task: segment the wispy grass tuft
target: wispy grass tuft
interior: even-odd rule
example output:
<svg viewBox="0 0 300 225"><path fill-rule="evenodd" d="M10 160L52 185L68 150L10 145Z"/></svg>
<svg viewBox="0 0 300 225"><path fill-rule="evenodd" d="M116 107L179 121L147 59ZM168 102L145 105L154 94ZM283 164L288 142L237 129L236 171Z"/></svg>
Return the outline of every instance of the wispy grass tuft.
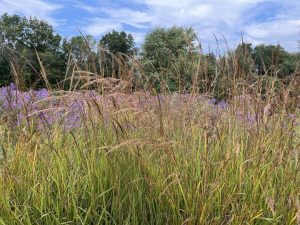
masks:
<svg viewBox="0 0 300 225"><path fill-rule="evenodd" d="M1 193L0 210L0 223L5 224L241 224L246 222L250 224L295 224L299 215L299 188L300 184L299 163L299 128L295 127L294 118L289 118L282 111L247 123L237 115L233 103L225 108L213 105L200 98L185 101L174 95L155 101L151 107L136 109L125 108L120 105L111 110L111 120L106 123L102 120L93 121L93 126L86 126L81 129L65 133L58 124L47 136L40 132L29 133L26 129L12 132L1 126L1 141L2 151L0 189Z"/></svg>
<svg viewBox="0 0 300 225"><path fill-rule="evenodd" d="M235 54L219 60L213 74L208 73L209 60L199 55L192 64L181 56L179 64L173 66L182 89L175 93L170 93L163 78L169 75L159 74L162 89L161 93L153 95L153 77L142 83L145 73L140 65L133 60L127 65L119 59L118 77L104 77L101 73L105 66L101 61L99 72L87 72L70 65L63 85L70 84L69 91L54 90L42 99L32 97L21 103L21 109L3 111L0 129L0 224L172 224L300 224L300 167L299 159L300 141L299 112L299 80L297 75L287 81L275 77L248 75L238 68ZM181 68L193 75L191 90L187 90L181 81ZM12 123L20 111L27 114L23 116L27 122L16 125ZM61 116L59 120L49 119L48 110ZM42 113L45 122L40 127L36 116ZM47 73L43 68L43 79L47 84ZM32 112L29 104L41 107ZM15 102L2 99L8 106ZM28 96L15 90L19 95ZM69 121L69 114L73 115Z"/></svg>

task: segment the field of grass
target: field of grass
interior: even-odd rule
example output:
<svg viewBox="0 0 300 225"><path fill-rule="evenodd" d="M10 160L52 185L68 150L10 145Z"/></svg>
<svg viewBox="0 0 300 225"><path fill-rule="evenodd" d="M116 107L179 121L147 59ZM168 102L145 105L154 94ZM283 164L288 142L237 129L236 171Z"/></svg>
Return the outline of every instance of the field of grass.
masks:
<svg viewBox="0 0 300 225"><path fill-rule="evenodd" d="M82 92L72 92L63 96L51 93L37 94L30 101L28 95L12 88L23 100L7 111L15 100L11 100L11 104L3 104L2 121L0 128L0 224L6 225L23 224L173 224L300 224L300 145L299 112L295 108L292 113L273 99L261 100L255 96L241 95L225 102L215 103L214 99L205 96L192 94L173 94L153 96L146 93L99 95L88 95ZM49 115L50 109L61 110L62 105L52 103L54 97L59 97L65 108L58 120L56 113ZM69 102L80 101L81 107L75 107ZM40 104L40 108L29 107L29 105ZM71 125L63 126L68 121Z"/></svg>

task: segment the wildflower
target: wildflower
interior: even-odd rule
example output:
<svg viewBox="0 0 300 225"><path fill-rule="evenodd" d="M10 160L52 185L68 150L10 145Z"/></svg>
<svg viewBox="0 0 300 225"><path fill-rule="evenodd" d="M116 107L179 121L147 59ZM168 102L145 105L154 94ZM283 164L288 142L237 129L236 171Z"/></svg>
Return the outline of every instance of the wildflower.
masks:
<svg viewBox="0 0 300 225"><path fill-rule="evenodd" d="M224 109L228 107L228 104L223 100L219 102L218 101L217 105L219 108Z"/></svg>

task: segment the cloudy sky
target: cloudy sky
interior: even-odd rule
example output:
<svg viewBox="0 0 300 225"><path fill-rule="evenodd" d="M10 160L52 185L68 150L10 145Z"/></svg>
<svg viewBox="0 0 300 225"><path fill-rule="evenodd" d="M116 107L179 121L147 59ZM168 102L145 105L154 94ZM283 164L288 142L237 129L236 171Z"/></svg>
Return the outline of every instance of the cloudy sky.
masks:
<svg viewBox="0 0 300 225"><path fill-rule="evenodd" d="M70 37L79 34L78 29L86 34L90 34L97 38L113 29L118 30L124 30L133 34L138 45L142 44L144 35L150 30L156 27L168 27L175 25L190 26L194 28L203 44L203 47L213 49L216 45L215 37L221 41L225 38L229 46L233 47L240 41L242 36L244 40L256 44L263 43L280 44L290 51L295 51L299 50L297 41L300 39L300 0L271 0L267 1L263 0L0 0L0 14L7 12L10 14L15 13L27 16L34 16L47 21L52 24L57 32L66 37Z"/></svg>

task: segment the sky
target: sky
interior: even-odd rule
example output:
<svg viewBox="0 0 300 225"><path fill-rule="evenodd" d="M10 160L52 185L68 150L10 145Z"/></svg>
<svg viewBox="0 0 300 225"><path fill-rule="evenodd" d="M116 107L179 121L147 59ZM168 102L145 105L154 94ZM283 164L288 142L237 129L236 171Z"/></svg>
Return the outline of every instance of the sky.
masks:
<svg viewBox="0 0 300 225"><path fill-rule="evenodd" d="M289 51L299 51L300 29L300 0L181 0L61 0L0 0L0 14L6 13L13 14L15 13L24 16L33 16L46 21L54 27L55 31L65 37L69 38L73 36L80 35L80 31L84 34L89 34L98 39L104 34L113 30L130 32L134 37L137 46L141 46L144 38L148 32L157 27L170 27L174 25L194 28L201 42L204 49L209 49L214 50L219 42L222 46L226 42L229 48L233 48L242 40L253 43L253 45L264 44L280 44Z"/></svg>

